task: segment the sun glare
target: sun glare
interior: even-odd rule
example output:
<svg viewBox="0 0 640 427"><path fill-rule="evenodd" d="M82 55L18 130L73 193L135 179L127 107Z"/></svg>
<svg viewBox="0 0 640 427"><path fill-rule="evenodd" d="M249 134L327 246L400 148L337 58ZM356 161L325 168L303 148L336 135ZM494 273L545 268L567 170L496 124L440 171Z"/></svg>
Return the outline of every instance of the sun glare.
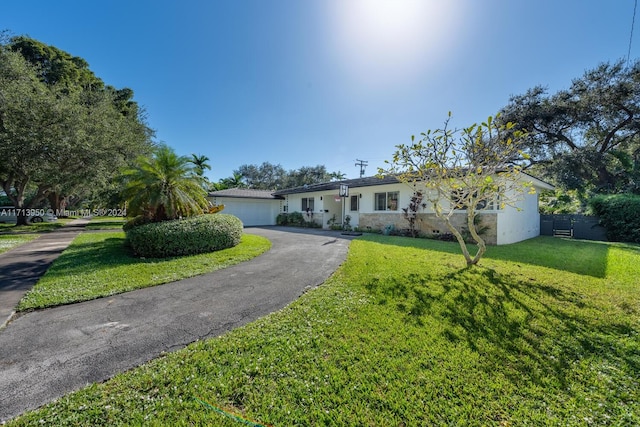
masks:
<svg viewBox="0 0 640 427"><path fill-rule="evenodd" d="M414 68L435 60L448 48L456 34L455 23L458 6L453 2L442 0L342 0L331 3L332 36L334 45L340 55L340 61L354 72L362 75L365 71L368 77L385 80L392 75L398 77L412 74Z"/></svg>

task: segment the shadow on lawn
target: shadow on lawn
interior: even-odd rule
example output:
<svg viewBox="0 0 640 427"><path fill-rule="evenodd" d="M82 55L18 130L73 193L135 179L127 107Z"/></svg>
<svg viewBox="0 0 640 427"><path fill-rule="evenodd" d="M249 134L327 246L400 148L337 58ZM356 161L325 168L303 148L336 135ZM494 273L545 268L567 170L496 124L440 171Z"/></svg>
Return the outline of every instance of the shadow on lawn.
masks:
<svg viewBox="0 0 640 427"><path fill-rule="evenodd" d="M442 338L454 344L463 344L484 357L482 365L489 372L501 372L516 384L527 380L543 387L566 387L576 380L574 367L582 361L599 360L604 366L626 367L627 374L640 371L640 359L637 355L638 348L623 339L636 333L625 319L603 313L602 309L583 295L559 288L500 274L494 270L480 267L462 269L440 277L412 274L407 277L392 278L384 283L375 279L366 286L381 304L395 304L397 310L405 315L407 321L420 327L434 320L443 327Z"/></svg>

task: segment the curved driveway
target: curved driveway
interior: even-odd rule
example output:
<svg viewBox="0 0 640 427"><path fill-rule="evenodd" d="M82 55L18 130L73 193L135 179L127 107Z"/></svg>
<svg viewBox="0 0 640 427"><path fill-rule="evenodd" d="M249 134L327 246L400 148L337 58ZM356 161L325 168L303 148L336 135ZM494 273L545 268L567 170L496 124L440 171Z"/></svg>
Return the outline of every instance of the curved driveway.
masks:
<svg viewBox="0 0 640 427"><path fill-rule="evenodd" d="M142 364L166 352L177 350L197 340L216 336L282 308L297 298L306 290L322 283L346 258L350 237L332 232L267 227L246 229L245 232L264 236L272 242L272 250L254 259L226 269L176 282L82 303L33 312L17 318L0 331L0 422L42 405L90 383L103 381L118 373Z"/></svg>

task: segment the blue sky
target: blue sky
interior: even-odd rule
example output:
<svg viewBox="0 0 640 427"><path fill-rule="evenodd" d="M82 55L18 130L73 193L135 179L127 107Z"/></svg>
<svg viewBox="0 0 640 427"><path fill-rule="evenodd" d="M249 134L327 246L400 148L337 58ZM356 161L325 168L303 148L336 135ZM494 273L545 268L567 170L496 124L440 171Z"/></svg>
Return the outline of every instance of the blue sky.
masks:
<svg viewBox="0 0 640 427"><path fill-rule="evenodd" d="M568 87L572 80L602 62L627 58L635 0L179 0L58 0L5 1L0 16L0 27L16 35L26 35L86 59L94 73L112 86L133 88L136 101L146 109L148 123L156 132L156 139L173 147L180 154L204 154L211 159L210 179L214 181L230 176L241 164L275 163L288 170L323 164L330 171L340 171L351 179L360 175L355 159L368 160L366 175L373 175L393 153L395 145L409 142L411 135L440 127L451 110L453 126L462 127L485 119L507 104L510 96L523 93L535 85L545 85L552 92ZM640 56L640 23L636 22L630 58Z"/></svg>

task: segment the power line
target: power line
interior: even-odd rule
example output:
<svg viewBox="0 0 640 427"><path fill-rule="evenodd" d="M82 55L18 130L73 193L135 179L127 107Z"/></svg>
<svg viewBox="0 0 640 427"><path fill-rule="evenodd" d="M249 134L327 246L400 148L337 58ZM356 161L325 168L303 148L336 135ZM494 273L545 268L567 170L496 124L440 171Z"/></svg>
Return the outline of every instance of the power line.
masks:
<svg viewBox="0 0 640 427"><path fill-rule="evenodd" d="M635 0L633 13L631 30L630 35L628 50L627 61L627 67L629 66L630 56L632 43L634 27L636 14L637 6L637 0Z"/></svg>

